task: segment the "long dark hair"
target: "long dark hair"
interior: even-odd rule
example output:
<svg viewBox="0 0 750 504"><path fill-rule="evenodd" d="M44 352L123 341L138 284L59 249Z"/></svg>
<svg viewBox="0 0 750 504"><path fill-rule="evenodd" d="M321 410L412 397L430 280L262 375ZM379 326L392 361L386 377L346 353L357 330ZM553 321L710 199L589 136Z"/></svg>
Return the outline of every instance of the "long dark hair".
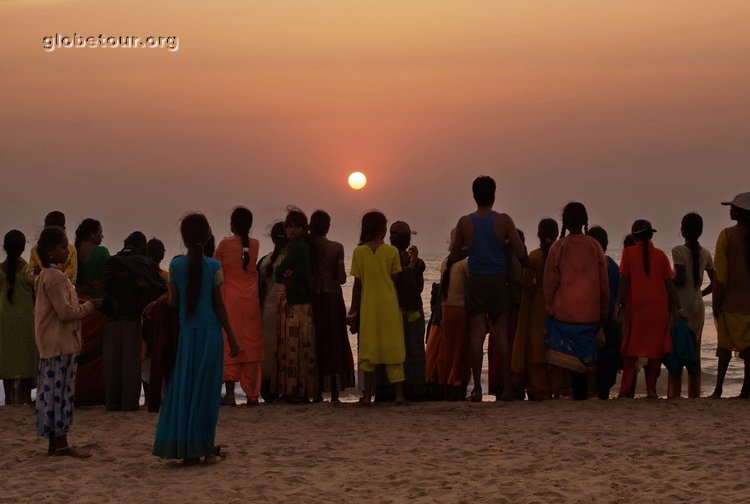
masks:
<svg viewBox="0 0 750 504"><path fill-rule="evenodd" d="M374 241L382 235L387 225L387 220L384 213L374 210L364 214L361 220L361 231L359 241L359 245L362 245L368 242Z"/></svg>
<svg viewBox="0 0 750 504"><path fill-rule="evenodd" d="M41 264L45 267L49 267L51 264L51 260L49 256L48 249L61 243L66 235L62 227L54 226L50 226L43 229L39 237L36 247L37 253Z"/></svg>
<svg viewBox="0 0 750 504"><path fill-rule="evenodd" d="M186 313L189 317L196 312L201 289L203 261L204 254L203 249L211 234L211 229L207 219L203 214L197 213L191 213L182 218L180 230L184 244L188 251L187 255L189 259L186 307Z"/></svg>
<svg viewBox="0 0 750 504"><path fill-rule="evenodd" d="M7 298L10 303L13 303L13 296L17 269L19 259L25 248L26 239L22 232L14 229L10 231L4 236L3 247L7 256L6 268L7 266L7 279L9 286L7 294Z"/></svg>
<svg viewBox="0 0 750 504"><path fill-rule="evenodd" d="M273 275L274 264L278 257L288 244L289 242L285 232L285 226L284 222L278 221L271 226L271 238L275 248L271 254L269 263L266 268L265 273L266 277Z"/></svg>
<svg viewBox="0 0 750 504"><path fill-rule="evenodd" d="M641 241L642 245L642 255L643 265L646 276L650 276L650 260L648 243L652 240L653 236L653 231L649 230L639 233L633 233L633 236L637 242Z"/></svg>
<svg viewBox="0 0 750 504"><path fill-rule="evenodd" d="M243 256L243 270L246 271L248 266L250 257L249 250L249 234L253 221L253 215L250 210L241 206L237 206L232 212L230 220L234 233L240 236L243 249L242 258Z"/></svg>
<svg viewBox="0 0 750 504"><path fill-rule="evenodd" d="M75 232L75 239L74 243L77 250L81 243L82 243L90 238L92 234L96 233L101 227L101 224L98 220L91 218L86 218L80 223Z"/></svg>
<svg viewBox="0 0 750 504"><path fill-rule="evenodd" d="M569 230L576 227L582 227L585 235L588 231L588 216L585 206L579 202L570 202L563 208L562 223L562 227L560 235L560 238L564 237Z"/></svg>
<svg viewBox="0 0 750 504"><path fill-rule="evenodd" d="M550 248L557 238L559 231L558 223L554 219L548 218L543 218L538 224L538 231L537 235L540 241L540 247L543 253L543 257L546 262Z"/></svg>
<svg viewBox="0 0 750 504"><path fill-rule="evenodd" d="M695 288L699 289L701 286L700 257L701 247L698 240L702 233L703 229L703 219L699 214L692 212L687 214L682 218L681 225L682 233L686 241L686 245L691 252L692 260L692 274Z"/></svg>

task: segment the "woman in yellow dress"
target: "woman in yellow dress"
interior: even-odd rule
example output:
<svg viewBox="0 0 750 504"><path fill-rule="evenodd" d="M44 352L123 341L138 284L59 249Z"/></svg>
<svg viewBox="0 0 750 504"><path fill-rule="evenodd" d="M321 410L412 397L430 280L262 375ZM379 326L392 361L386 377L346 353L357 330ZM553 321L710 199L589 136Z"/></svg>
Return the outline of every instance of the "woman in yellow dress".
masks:
<svg viewBox="0 0 750 504"><path fill-rule="evenodd" d="M403 322L393 278L401 272L401 266L398 248L384 243L387 227L387 218L380 212L372 211L363 215L360 243L353 251L351 273L355 278L352 296L352 306L348 317L350 321L358 320L359 344L358 353L359 366L364 372L364 396L361 400L361 404L370 404L372 400L373 382L374 371L377 365L384 365L389 382L396 386L396 403L405 402L403 386L405 378L404 372L405 348Z"/></svg>

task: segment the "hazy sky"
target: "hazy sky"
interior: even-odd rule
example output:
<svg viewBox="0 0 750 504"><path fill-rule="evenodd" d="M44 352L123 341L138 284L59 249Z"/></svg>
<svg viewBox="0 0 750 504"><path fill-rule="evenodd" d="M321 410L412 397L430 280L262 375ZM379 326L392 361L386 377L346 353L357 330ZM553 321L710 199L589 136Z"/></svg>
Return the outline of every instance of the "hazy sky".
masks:
<svg viewBox="0 0 750 504"><path fill-rule="evenodd" d="M686 211L697 210L707 220L703 243L711 246L719 229L729 224L727 210L718 203L750 188L750 33L748 0L697 1L685 0L514 0L395 0L107 1L0 1L0 163L3 189L0 198L0 233L18 227L33 241L48 210L61 209L68 215L70 237L81 218L94 217L104 222L105 245L117 251L124 236L137 228L163 239L171 251L179 250L178 220L188 209L206 212L218 238L227 234L230 208L242 204L255 212L254 234L268 251L267 227L292 203L308 212L321 207L333 214L332 237L343 242L348 252L356 244L360 214L374 207L420 231L414 240L425 253L443 253L449 231L460 215L473 209L470 185L476 174L489 174L499 182L496 208L508 212L527 234L530 248L537 247L536 224L541 217L559 217L564 203L576 199L587 204L591 222L604 225L618 244L635 218L649 218L659 231L656 244L664 247L679 243L679 220ZM61 49L45 53L41 38L56 34L178 36L180 49ZM356 169L366 173L370 183L359 193L346 188L346 174Z"/></svg>

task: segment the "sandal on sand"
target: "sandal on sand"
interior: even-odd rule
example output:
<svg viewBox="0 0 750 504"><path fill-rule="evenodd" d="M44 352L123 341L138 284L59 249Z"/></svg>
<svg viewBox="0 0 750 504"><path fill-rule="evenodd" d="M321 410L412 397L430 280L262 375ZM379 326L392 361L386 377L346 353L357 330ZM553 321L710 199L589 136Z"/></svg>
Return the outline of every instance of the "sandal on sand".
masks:
<svg viewBox="0 0 750 504"><path fill-rule="evenodd" d="M74 448L70 447L65 447L61 448L55 449L54 456L68 456L73 458L84 459L90 458L92 456L90 453L80 452Z"/></svg>

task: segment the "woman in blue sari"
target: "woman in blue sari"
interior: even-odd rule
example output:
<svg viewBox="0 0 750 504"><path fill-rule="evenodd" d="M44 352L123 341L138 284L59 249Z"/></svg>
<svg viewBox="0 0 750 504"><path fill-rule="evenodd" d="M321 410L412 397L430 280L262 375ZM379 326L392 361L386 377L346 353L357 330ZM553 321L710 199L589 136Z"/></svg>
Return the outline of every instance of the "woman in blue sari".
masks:
<svg viewBox="0 0 750 504"><path fill-rule="evenodd" d="M153 450L154 455L167 459L182 459L185 465L198 463L203 456L208 463L221 453L214 443L220 402L223 372L223 328L227 335L232 358L239 353L239 348L229 323L219 288L223 281L220 263L203 255L203 248L212 234L207 219L201 214L193 213L184 217L181 224L181 234L189 254L175 258L171 263L169 271L169 304L173 307L179 306L180 329L175 367L167 389L166 397L159 418Z"/></svg>

